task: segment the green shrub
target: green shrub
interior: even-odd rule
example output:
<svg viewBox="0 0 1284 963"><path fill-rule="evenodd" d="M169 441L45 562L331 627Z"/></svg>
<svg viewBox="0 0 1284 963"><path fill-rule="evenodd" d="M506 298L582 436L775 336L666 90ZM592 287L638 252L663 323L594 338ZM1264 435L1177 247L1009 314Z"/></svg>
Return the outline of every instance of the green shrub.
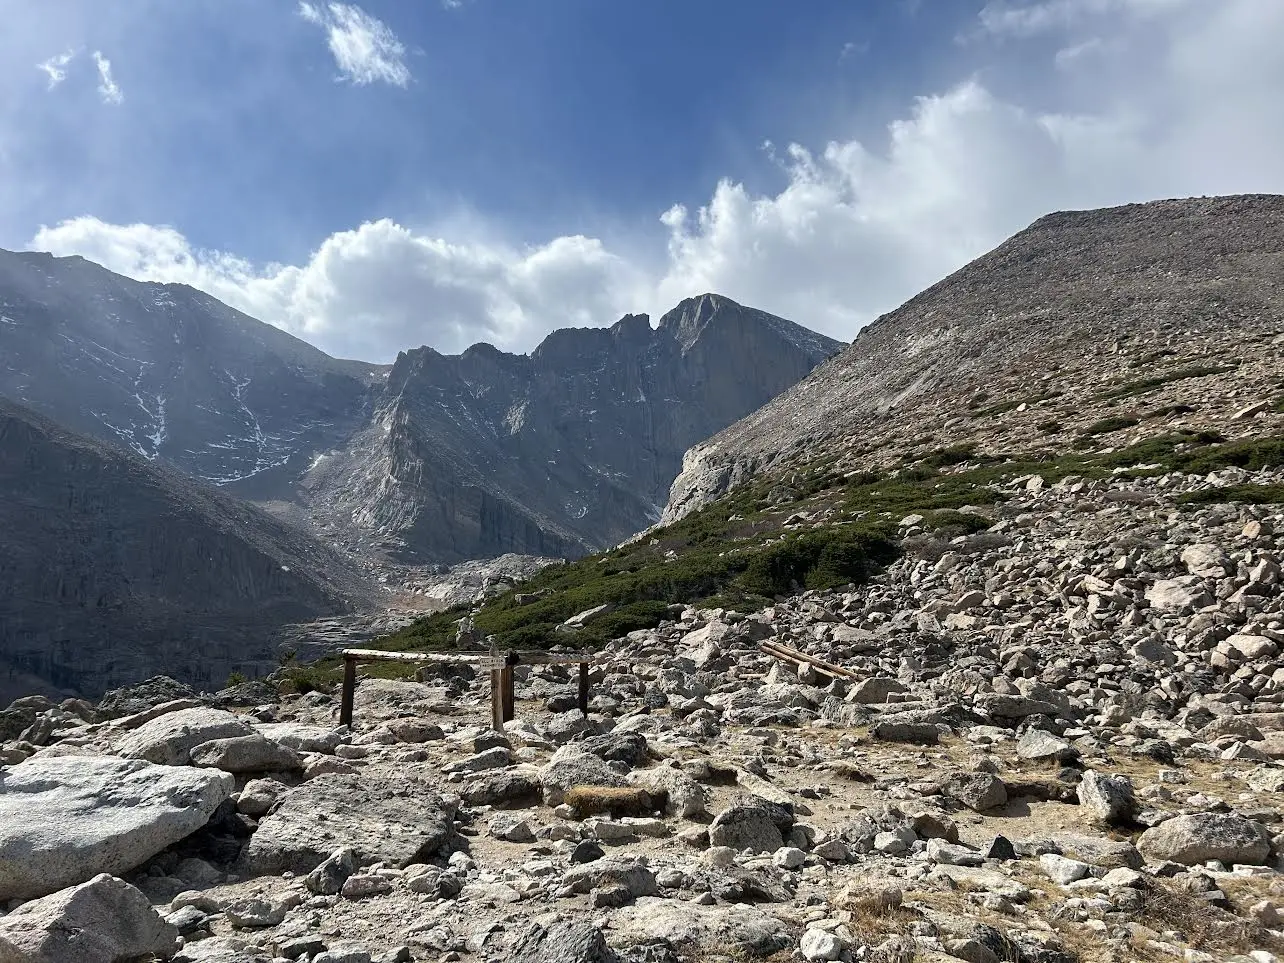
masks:
<svg viewBox="0 0 1284 963"><path fill-rule="evenodd" d="M1054 434L1062 430L1063 425L1058 421L1054 420L1051 420L1038 423L1035 428L1044 434Z"/></svg>
<svg viewBox="0 0 1284 963"><path fill-rule="evenodd" d="M1180 497L1178 502L1186 504L1240 503L1261 505L1272 504L1284 504L1284 485L1265 485L1246 484L1240 485L1207 489L1189 493Z"/></svg>
<svg viewBox="0 0 1284 963"><path fill-rule="evenodd" d="M926 515L923 525L924 529L952 537L980 532L989 528L994 524L994 520L978 514L948 509L931 511Z"/></svg>
<svg viewBox="0 0 1284 963"><path fill-rule="evenodd" d="M1236 369L1232 366L1192 366L1154 377L1127 382L1097 395L1098 400L1114 400L1141 395L1158 388L1178 381L1228 373Z"/></svg>
<svg viewBox="0 0 1284 963"><path fill-rule="evenodd" d="M1082 430L1081 436L1087 438L1110 433L1132 427L1139 424L1139 420L1131 417L1113 416L1097 421Z"/></svg>

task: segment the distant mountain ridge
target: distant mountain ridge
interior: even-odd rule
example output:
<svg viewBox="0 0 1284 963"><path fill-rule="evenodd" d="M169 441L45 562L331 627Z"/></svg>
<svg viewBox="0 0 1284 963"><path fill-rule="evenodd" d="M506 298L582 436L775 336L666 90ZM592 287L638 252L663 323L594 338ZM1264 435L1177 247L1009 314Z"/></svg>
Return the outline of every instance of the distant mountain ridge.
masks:
<svg viewBox="0 0 1284 963"><path fill-rule="evenodd" d="M781 319L710 294L683 302L652 328L645 315L629 315L610 328L556 330L528 355L512 355L482 343L452 357L425 347L403 352L392 367L338 360L189 286L132 281L78 257L0 252L0 393L73 429L264 505L357 554L390 553L405 563L451 562L506 554L576 555L626 537L657 518L687 448L764 404L841 347L839 343Z"/></svg>
<svg viewBox="0 0 1284 963"><path fill-rule="evenodd" d="M682 302L653 328L645 315L628 315L610 328L555 330L529 355L512 355L482 344L450 357L426 347L400 354L375 405L374 421L343 449L319 459L304 479L305 499L321 517L350 519L402 559L452 561L503 554L576 555L616 544L657 519L687 448L769 400L837 350L840 344L792 323L717 296L707 295Z"/></svg>

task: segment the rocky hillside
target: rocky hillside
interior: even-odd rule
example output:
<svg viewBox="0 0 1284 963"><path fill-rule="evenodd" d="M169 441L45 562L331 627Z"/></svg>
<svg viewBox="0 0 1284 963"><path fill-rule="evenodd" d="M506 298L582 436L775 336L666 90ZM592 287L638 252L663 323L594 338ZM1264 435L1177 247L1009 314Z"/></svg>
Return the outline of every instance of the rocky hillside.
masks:
<svg viewBox="0 0 1284 963"><path fill-rule="evenodd" d="M281 498L318 451L340 443L363 421L367 396L386 368L336 360L276 328L249 317L186 285L140 283L120 276L81 258L0 251L0 393L81 433L119 445L148 460L165 460L193 477L253 498Z"/></svg>
<svg viewBox="0 0 1284 963"><path fill-rule="evenodd" d="M1278 394L1274 361L1284 344L1284 196L1245 196L1165 201L1101 210L1052 214L867 327L852 346L771 403L688 453L664 516L670 522L767 468L782 470L832 456L843 469L891 468L899 457L967 444L996 456L1036 449L1105 448L1169 431L1215 429L1234 436L1248 430L1235 414L1259 402L1268 408Z"/></svg>
<svg viewBox="0 0 1284 963"><path fill-rule="evenodd" d="M902 557L851 585L786 596L757 611L675 605L657 626L615 636L597 653L587 715L576 709L576 679L564 666L517 666L516 719L491 732L487 674L462 665L426 665L421 682L365 677L356 688L354 725L337 726L337 693L249 684L204 697L161 679L90 703L23 699L1 714L0 899L29 900L0 921L0 936L35 960L66 959L66 935L94 921L105 946L79 963L103 963L150 954L177 963L397 963L442 960L539 963L738 963L761 960L969 963L1270 963L1284 955L1284 589L1280 507L1242 501L1246 486L1284 494L1284 468L1100 474L1089 464L1084 475L1033 474L996 484L1000 500L970 522L912 513L892 525Z"/></svg>
<svg viewBox="0 0 1284 963"><path fill-rule="evenodd" d="M710 294L680 304L652 328L646 315L629 316L607 329L570 329L553 332L528 356L507 354L480 344L457 356L444 356L427 347L402 354L393 367L369 427L315 464L302 482L304 497L317 517L367 533L402 560L456 561L504 554L573 556L612 545L657 520L684 451L797 382L839 347L838 343L783 320Z"/></svg>
<svg viewBox="0 0 1284 963"><path fill-rule="evenodd" d="M277 661L270 633L279 624L343 612L364 593L359 580L337 556L307 535L171 469L70 432L24 408L0 398L0 661L4 675L0 689L10 697L35 691L92 694L161 670L198 684L222 683L233 670L253 674L268 671Z"/></svg>

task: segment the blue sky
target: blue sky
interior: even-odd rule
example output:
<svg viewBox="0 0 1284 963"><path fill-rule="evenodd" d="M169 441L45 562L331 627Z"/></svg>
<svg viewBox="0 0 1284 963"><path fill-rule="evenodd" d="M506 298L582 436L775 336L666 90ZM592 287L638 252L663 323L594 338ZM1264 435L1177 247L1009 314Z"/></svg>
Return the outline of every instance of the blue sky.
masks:
<svg viewBox="0 0 1284 963"><path fill-rule="evenodd" d="M383 361L420 342L455 351L478 339L525 351L554 326L610 323L627 310L663 311L682 297L713 289L842 338L1046 211L1188 194L1284 190L1283 69L1269 39L1284 34L1284 4L1273 0L732 0L445 0L308 0L0 0L0 246L82 254L135 277L188 282L336 353Z"/></svg>

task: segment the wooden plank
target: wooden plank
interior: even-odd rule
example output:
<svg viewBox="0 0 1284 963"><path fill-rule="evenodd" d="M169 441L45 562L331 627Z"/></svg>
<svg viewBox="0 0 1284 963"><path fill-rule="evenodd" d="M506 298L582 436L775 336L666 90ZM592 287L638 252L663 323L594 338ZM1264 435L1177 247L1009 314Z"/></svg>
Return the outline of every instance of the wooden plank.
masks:
<svg viewBox="0 0 1284 963"><path fill-rule="evenodd" d="M589 698L589 662L580 662L578 669L578 706L581 712L587 716L588 712Z"/></svg>
<svg viewBox="0 0 1284 963"><path fill-rule="evenodd" d="M772 642L762 642L759 646L762 651L776 658L813 666L831 676L846 678L859 681L863 680L863 676L844 667L826 661L781 644Z"/></svg>
<svg viewBox="0 0 1284 963"><path fill-rule="evenodd" d="M453 653L434 653L390 652L379 650L357 649L344 649L341 654L346 658L351 657L363 661L399 661L417 663L429 662L466 663L484 662L490 659L490 654L465 652Z"/></svg>

